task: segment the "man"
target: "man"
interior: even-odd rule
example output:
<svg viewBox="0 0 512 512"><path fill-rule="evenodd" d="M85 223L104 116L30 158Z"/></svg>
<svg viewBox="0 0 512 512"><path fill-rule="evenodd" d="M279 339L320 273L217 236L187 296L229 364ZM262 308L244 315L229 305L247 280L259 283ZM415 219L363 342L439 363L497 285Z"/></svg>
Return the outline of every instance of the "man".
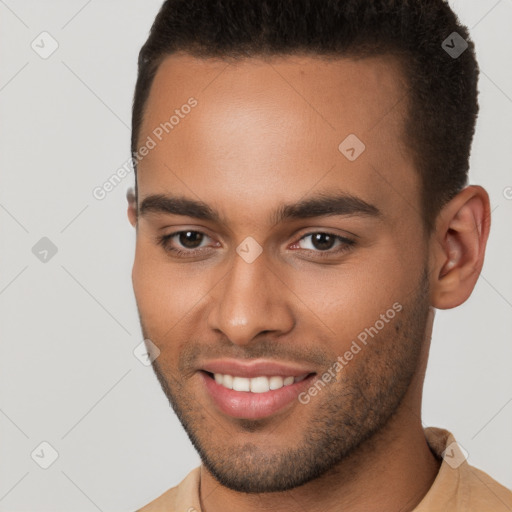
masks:
<svg viewBox="0 0 512 512"><path fill-rule="evenodd" d="M421 398L435 309L455 308L469 298L482 268L490 224L489 194L480 186L467 186L468 160L477 112L477 63L467 31L444 1L240 0L169 0L164 4L141 51L133 109L132 151L136 170L136 194L129 193L128 215L137 235L133 282L142 329L156 376L203 463L142 511L280 511L512 511L512 493L470 464L450 433L439 428L424 429L421 419Z"/></svg>

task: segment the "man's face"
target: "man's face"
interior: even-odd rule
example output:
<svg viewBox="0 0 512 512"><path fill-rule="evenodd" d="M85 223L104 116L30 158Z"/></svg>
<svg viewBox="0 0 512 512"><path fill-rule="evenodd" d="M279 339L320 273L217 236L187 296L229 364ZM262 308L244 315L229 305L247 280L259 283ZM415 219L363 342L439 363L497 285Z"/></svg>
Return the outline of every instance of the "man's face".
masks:
<svg viewBox="0 0 512 512"><path fill-rule="evenodd" d="M162 351L152 364L165 393L209 471L223 484L237 491L260 492L287 490L319 476L358 448L402 409L411 382L421 364L420 350L429 307L427 248L420 210L420 181L404 144L403 123L408 101L398 65L388 57L328 62L309 57L277 58L267 62L253 58L236 64L176 54L162 61L152 86L138 142L151 148L138 167L138 227L133 282L143 333ZM285 388L258 393L228 390L204 370L219 360L251 362L271 361L299 368L308 378ZM178 213L166 203L149 199L154 194L204 202L219 218L208 218L197 210ZM352 196L368 204L363 210L357 201L332 203L329 216L324 207L314 210L287 208L282 219L283 206L329 196ZM279 376L278 370L260 371L260 376ZM172 128L161 126L174 114ZM161 243L160 238L182 231ZM365 146L352 137L339 147L353 133ZM330 370L331 379L321 377Z"/></svg>

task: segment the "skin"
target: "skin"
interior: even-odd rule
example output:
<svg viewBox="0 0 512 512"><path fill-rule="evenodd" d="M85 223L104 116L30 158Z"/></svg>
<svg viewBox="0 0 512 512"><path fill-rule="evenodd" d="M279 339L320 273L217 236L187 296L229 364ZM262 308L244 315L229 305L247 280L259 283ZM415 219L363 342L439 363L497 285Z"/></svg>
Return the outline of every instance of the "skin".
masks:
<svg viewBox="0 0 512 512"><path fill-rule="evenodd" d="M488 193L480 186L468 186L442 208L433 233L425 233L420 210L421 183L404 139L403 122L409 105L400 64L388 56L330 62L309 56L246 60L234 63L177 54L167 57L160 66L151 89L139 138L140 144L192 95L199 103L138 165L138 205L129 194L128 216L138 235L132 278L143 334L162 351L152 365L163 389L202 459L200 494L203 512L271 510L281 512L296 510L413 511L435 479L440 463L427 446L421 421L421 396L435 309L458 307L470 296L482 267L491 220ZM336 378L306 405L295 403L269 418L252 421L228 417L215 407L202 387L198 371L204 361L219 357L261 358L307 365L320 376L346 351L360 332L372 325L397 301L403 308L338 374ZM350 193L379 208L382 217L355 215L320 216L273 223L269 217L280 205L335 191ZM202 201L221 214L222 223L167 213L136 213L145 198L153 194L171 194ZM158 243L157 236L181 231L199 231L195 256L177 256ZM337 145L353 132L364 142L366 149L353 163L341 155ZM235 250L248 235L257 241L263 252L249 264ZM315 245L312 234L325 232L351 239L355 244ZM194 252L193 238L175 236L167 245Z"/></svg>

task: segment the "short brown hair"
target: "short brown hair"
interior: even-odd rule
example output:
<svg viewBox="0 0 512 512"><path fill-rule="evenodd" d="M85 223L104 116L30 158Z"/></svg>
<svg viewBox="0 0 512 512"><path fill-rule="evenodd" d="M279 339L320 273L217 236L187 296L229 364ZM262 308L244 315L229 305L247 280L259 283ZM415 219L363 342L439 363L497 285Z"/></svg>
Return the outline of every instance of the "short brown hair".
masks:
<svg viewBox="0 0 512 512"><path fill-rule="evenodd" d="M147 40L139 53L137 78L133 104L131 150L135 156L144 109L155 74L164 57L179 51L203 58L246 58L264 56L301 54L324 56L376 56L390 53L400 56L409 89L410 105L405 128L406 142L422 180L421 208L426 232L431 233L439 210L467 184L470 151L479 107L477 87L479 71L472 42L467 31L445 0L166 0L162 6L154 22ZM441 46L448 40L448 47L455 46L455 41L467 48L458 56L452 55ZM137 170L134 158L135 192L137 197Z"/></svg>

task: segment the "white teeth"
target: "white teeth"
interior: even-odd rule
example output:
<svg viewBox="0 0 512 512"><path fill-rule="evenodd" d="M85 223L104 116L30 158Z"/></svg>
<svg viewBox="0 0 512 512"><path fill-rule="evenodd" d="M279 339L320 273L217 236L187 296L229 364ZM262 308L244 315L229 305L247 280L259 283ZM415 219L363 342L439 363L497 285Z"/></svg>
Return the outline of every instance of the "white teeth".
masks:
<svg viewBox="0 0 512 512"><path fill-rule="evenodd" d="M267 377L261 376L263 377L258 377L250 379L243 379L249 381L250 381L250 391L254 393L263 393L269 391L269 380Z"/></svg>
<svg viewBox="0 0 512 512"><path fill-rule="evenodd" d="M280 376L274 376L268 377L264 376L260 376L252 378L248 378L216 373L214 375L215 382L228 389L232 389L236 391L259 393L264 393L272 390L276 390L281 388L303 380L309 375L307 374L297 377L290 376L284 378Z"/></svg>
<svg viewBox="0 0 512 512"><path fill-rule="evenodd" d="M293 384L294 380L294 377L292 376L288 377L287 376L284 380L284 384L285 386L288 385Z"/></svg>
<svg viewBox="0 0 512 512"><path fill-rule="evenodd" d="M230 375L221 375L222 379L222 383L221 381L220 384L229 389L233 389L233 377Z"/></svg>
<svg viewBox="0 0 512 512"><path fill-rule="evenodd" d="M273 390L280 389L284 384L284 379L280 376L273 376L275 377L270 377L269 382L269 389Z"/></svg>
<svg viewBox="0 0 512 512"><path fill-rule="evenodd" d="M246 392L250 391L250 379L239 377L233 377L233 384L232 389L236 391L246 391Z"/></svg>

